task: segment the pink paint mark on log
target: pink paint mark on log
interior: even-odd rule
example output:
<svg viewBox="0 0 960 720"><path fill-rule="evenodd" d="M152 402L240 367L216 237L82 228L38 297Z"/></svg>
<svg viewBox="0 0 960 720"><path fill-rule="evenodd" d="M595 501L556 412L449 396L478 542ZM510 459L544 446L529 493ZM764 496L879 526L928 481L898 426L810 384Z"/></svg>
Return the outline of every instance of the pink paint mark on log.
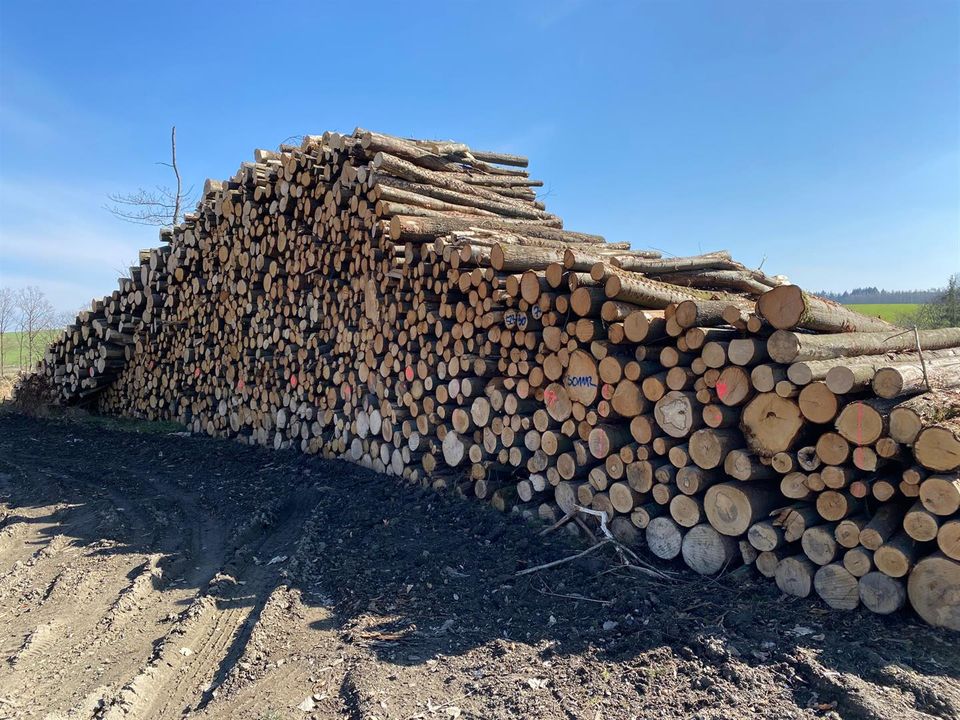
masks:
<svg viewBox="0 0 960 720"><path fill-rule="evenodd" d="M414 371L412 367L408 366L405 368L404 375L408 382L412 382L414 378Z"/></svg>
<svg viewBox="0 0 960 720"><path fill-rule="evenodd" d="M863 408L863 403L857 403L857 445L862 445L862 434Z"/></svg>
<svg viewBox="0 0 960 720"><path fill-rule="evenodd" d="M726 382L722 381L718 381L716 385L716 391L719 398L722 399L727 395L728 389Z"/></svg>

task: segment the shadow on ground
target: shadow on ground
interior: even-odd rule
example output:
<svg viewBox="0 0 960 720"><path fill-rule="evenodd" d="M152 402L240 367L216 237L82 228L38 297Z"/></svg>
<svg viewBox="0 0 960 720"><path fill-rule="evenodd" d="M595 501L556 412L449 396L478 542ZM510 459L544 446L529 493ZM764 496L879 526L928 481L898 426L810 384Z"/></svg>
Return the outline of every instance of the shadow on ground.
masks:
<svg viewBox="0 0 960 720"><path fill-rule="evenodd" d="M242 611L245 617L224 647L196 709L207 707L243 657L275 588L282 585L297 591L305 604L331 611L310 624L317 633L335 631L345 645L363 648L385 674L428 668L440 656L470 683L488 677L483 692L511 692L518 680L508 678L498 691L493 668L510 666L513 656L548 669L556 702L567 707L603 707L604 702L664 717L734 717L729 708L748 716L802 717L836 713L844 717L960 717L958 636L927 627L909 613L883 618L864 611L834 612L817 600L782 597L771 582L744 571L709 580L672 566L676 580L658 581L619 567L611 551L518 579L515 572L582 550L560 532L540 539L536 527L477 502L413 487L347 463L242 446L229 441L141 431L145 426L60 419L39 420L8 413L0 416L0 500L8 510L0 529L24 522L44 527L40 537L66 536L95 555L159 554L163 580L155 592L177 589L184 607L197 595L213 595L220 609ZM344 685L339 694L348 711L377 695L375 690ZM505 701L503 718L522 712ZM588 717L568 709L566 717Z"/></svg>

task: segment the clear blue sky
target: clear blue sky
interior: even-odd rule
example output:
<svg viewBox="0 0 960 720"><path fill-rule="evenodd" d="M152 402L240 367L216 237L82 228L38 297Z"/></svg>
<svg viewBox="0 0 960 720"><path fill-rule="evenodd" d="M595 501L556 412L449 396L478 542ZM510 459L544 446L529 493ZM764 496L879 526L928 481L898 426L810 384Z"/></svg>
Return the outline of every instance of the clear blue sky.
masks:
<svg viewBox="0 0 960 720"><path fill-rule="evenodd" d="M545 202L568 226L680 255L728 247L741 260L815 289L875 285L898 289L941 285L960 264L960 2L950 0L586 2L582 1L289 3L222 2L88 3L3 2L0 6L0 284L42 286L60 309L72 309L115 288L116 271L144 247L156 245L156 230L123 224L102 210L106 194L164 182L169 126L177 124L181 164L190 182L227 177L259 147L274 147L290 136L363 127L396 134L460 140L481 148L528 154L533 174L546 181Z"/></svg>

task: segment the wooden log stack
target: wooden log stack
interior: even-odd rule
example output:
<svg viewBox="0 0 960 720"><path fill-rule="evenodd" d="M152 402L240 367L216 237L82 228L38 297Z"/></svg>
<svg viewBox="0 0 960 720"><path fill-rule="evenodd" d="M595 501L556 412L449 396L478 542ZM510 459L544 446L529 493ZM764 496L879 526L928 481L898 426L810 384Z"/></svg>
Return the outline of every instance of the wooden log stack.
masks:
<svg viewBox="0 0 960 720"><path fill-rule="evenodd" d="M909 603L929 623L960 630L960 329L905 331L813 295L716 252L678 259L568 229L538 201L523 157L473 150L461 143L404 139L358 129L350 135L307 136L300 146L261 151L226 182L208 181L198 209L160 239L112 295L94 303L48 350L40 369L66 403L93 403L101 412L179 421L195 432L350 460L425 486L452 488L525 516L555 521L581 507L604 512L613 535L665 559L679 558L700 574L714 574L747 562L793 596L817 594L832 608L892 613Z"/></svg>

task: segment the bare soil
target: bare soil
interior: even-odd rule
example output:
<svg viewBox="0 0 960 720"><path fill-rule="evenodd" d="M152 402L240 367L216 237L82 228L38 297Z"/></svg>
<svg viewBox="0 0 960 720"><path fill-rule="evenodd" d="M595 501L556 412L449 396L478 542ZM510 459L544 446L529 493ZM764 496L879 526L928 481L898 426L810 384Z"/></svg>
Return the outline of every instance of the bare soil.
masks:
<svg viewBox="0 0 960 720"><path fill-rule="evenodd" d="M818 601L782 597L771 583L742 570L712 581L672 567L677 579L661 582L622 568L608 547L571 564L521 577L514 572L582 550L561 532L538 538L537 528L474 501L412 488L354 465L169 433L169 428L94 419L33 419L7 412L0 415L0 718L235 718L278 719L549 718L960 718L960 637L929 628L908 613L882 619L864 611L833 613Z"/></svg>

